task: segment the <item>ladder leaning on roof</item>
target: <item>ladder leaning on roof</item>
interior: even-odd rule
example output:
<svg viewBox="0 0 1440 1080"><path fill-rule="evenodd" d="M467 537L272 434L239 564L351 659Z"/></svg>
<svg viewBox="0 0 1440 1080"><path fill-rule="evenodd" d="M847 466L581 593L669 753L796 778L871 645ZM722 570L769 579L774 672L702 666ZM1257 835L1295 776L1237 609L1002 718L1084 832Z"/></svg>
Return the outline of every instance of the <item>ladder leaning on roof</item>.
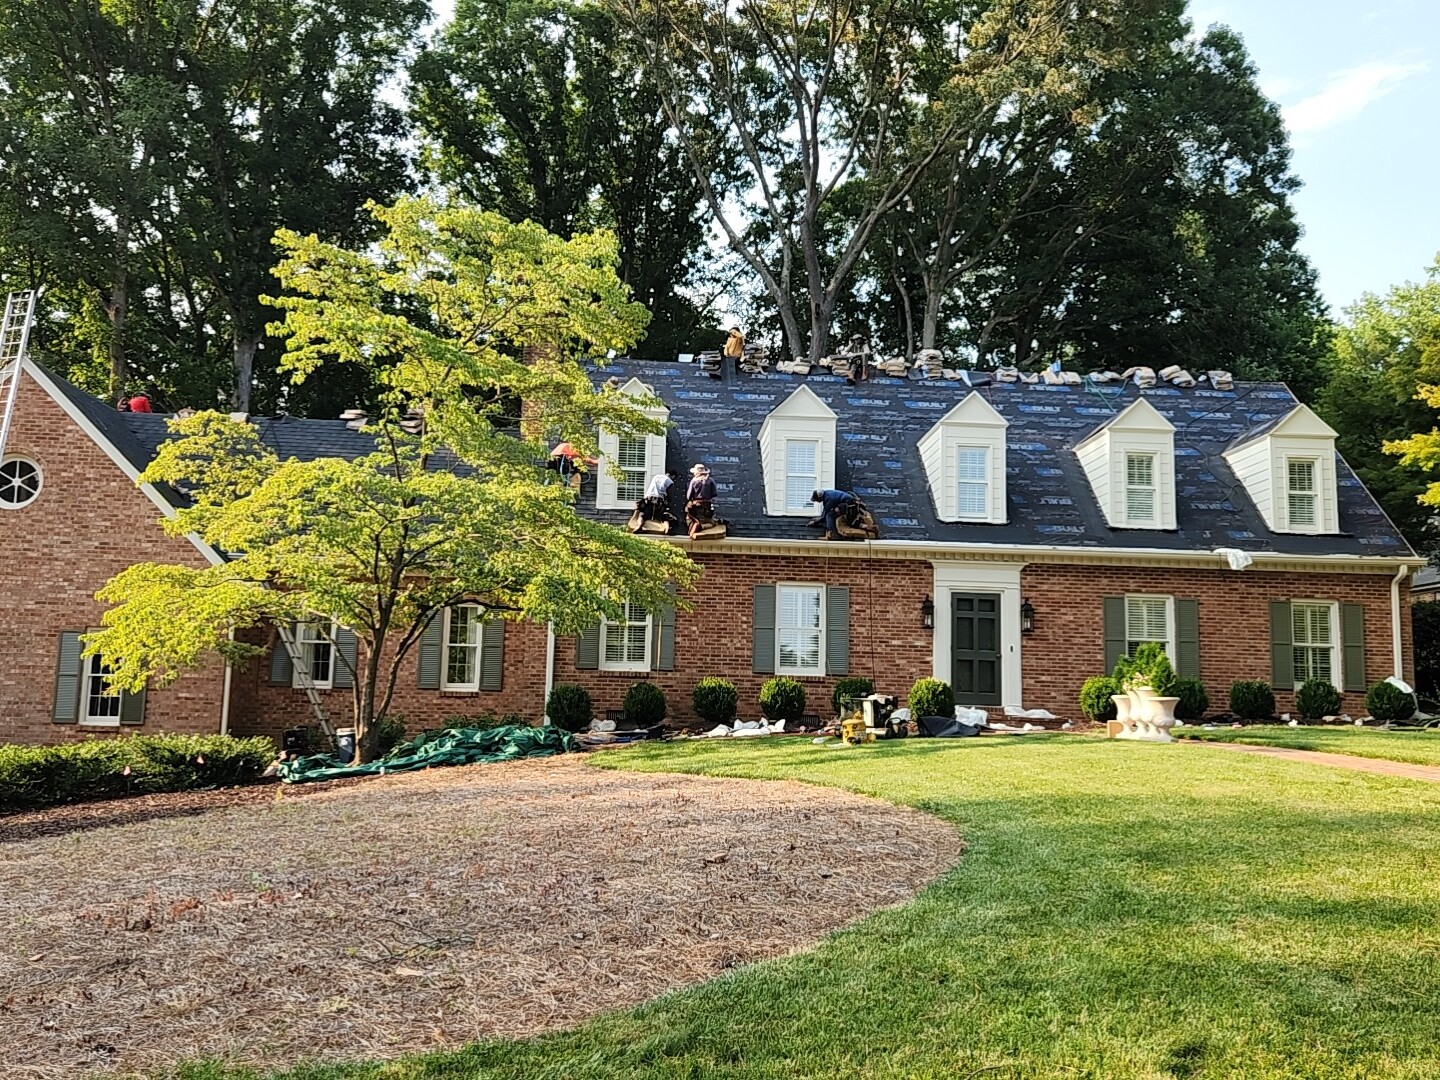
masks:
<svg viewBox="0 0 1440 1080"><path fill-rule="evenodd" d="M4 396L3 412L0 416L0 462L3 462L5 448L8 442L29 335L33 320L36 298L34 289L10 293L7 298L3 320L0 324L0 391Z"/></svg>

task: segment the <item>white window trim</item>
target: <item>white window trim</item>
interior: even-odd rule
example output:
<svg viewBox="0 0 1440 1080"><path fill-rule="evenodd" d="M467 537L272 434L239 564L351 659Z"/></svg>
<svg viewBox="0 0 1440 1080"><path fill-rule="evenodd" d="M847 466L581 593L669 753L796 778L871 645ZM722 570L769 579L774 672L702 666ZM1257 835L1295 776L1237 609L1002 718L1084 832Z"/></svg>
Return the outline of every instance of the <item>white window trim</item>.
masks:
<svg viewBox="0 0 1440 1080"><path fill-rule="evenodd" d="M955 502L955 520L969 522L988 522L992 520L991 507L994 476L994 448L988 444L956 441L951 447L956 467L956 478L953 495ZM979 450L984 456L984 479L980 481L964 480L960 477L960 456L963 452ZM984 488L984 509L978 513L967 513L963 510L960 489L962 484L978 484Z"/></svg>
<svg viewBox="0 0 1440 1080"><path fill-rule="evenodd" d="M1286 532L1302 534L1319 534L1323 532L1324 518L1324 509L1322 497L1323 482L1321 460L1316 456L1301 454L1287 454L1283 456L1281 472L1285 482L1284 497L1284 519ZM1312 487L1310 493L1312 500L1312 521L1308 524L1294 522L1291 510L1290 466L1292 462L1308 462L1312 468Z"/></svg>
<svg viewBox="0 0 1440 1080"><path fill-rule="evenodd" d="M1163 594L1125 594L1125 636L1127 652L1131 638L1129 632L1129 601L1133 599L1138 600L1161 600L1165 601L1166 639L1163 643L1167 656L1174 666L1177 662L1177 632L1175 596Z"/></svg>
<svg viewBox="0 0 1440 1080"><path fill-rule="evenodd" d="M328 631L329 643L331 649L330 678L324 681L312 680L312 684L316 690L333 690L336 667L339 662L337 642L338 638L338 622L331 620ZM310 660L310 652L309 647L313 642L302 637L304 627L317 625L317 620L305 620L297 623L294 631L297 653L307 666L307 672L314 667ZM298 668L292 668L292 688L303 689L305 685Z"/></svg>
<svg viewBox="0 0 1440 1080"><path fill-rule="evenodd" d="M1299 606L1313 606L1324 607L1329 610L1330 634L1330 681L1337 691L1344 692L1343 661L1343 648L1339 606L1338 600L1302 599L1291 599L1292 668L1293 666L1293 649L1298 645L1293 639L1294 607ZM1298 690L1304 681L1296 670L1293 674L1294 680L1294 689ZM1301 642L1298 647L1312 647Z"/></svg>
<svg viewBox="0 0 1440 1080"><path fill-rule="evenodd" d="M1123 452L1124 473L1122 479L1122 505L1127 527L1137 527L1158 528L1161 524L1160 462L1158 454L1148 450L1132 450L1128 449ZM1151 482L1148 486L1131 484L1129 476L1131 458L1147 458L1150 464ZM1152 514L1147 518L1134 517L1130 512L1130 495L1132 491L1150 491Z"/></svg>
<svg viewBox="0 0 1440 1080"><path fill-rule="evenodd" d="M457 604L444 608L442 627L441 690L453 692L478 692L480 688L481 668L486 630L485 621L482 616L483 608L477 604ZM471 608L475 610L478 630L473 648L475 652L472 680L464 683L450 682L449 677L450 670L449 665L452 644L450 638L452 612L459 607Z"/></svg>
<svg viewBox="0 0 1440 1080"><path fill-rule="evenodd" d="M614 481L616 485L616 501L625 504L630 504L644 497L645 490L652 475L658 471L651 468L649 440L646 435L618 435L616 443L616 455L613 465ZM627 469L620 464L620 456L623 445L627 441L640 444L642 463L638 469ZM620 490L631 474L639 472L638 494L629 497Z"/></svg>
<svg viewBox="0 0 1440 1080"><path fill-rule="evenodd" d="M119 728L123 704L122 697L118 694L109 699L116 702L114 716L95 716L90 713L90 680L96 676L92 668L101 662L101 658L97 653L83 660L80 714L78 718L80 725L88 727L105 728Z"/></svg>
<svg viewBox="0 0 1440 1080"><path fill-rule="evenodd" d="M648 612L644 621L645 629L644 661L621 661L611 662L606 659L606 644L609 627L627 627L639 624L635 621L615 622L602 615L600 622L599 657L599 669L603 671L628 672L648 672L652 670L652 661L654 650L654 638L655 624L653 612Z"/></svg>
<svg viewBox="0 0 1440 1080"><path fill-rule="evenodd" d="M44 489L44 471L36 460L27 456L18 454L11 454L0 458L0 465L8 465L13 462L22 462L31 466L35 471L37 486L35 493L29 498L22 502L15 503L7 502L0 502L0 510L19 511L31 506L38 500Z"/></svg>
<svg viewBox="0 0 1440 1080"><path fill-rule="evenodd" d="M784 468L784 487L786 494L785 512L792 514L806 512L814 505L809 496L815 491L823 488L821 473L822 469L821 459L823 451L822 439L811 437L795 436L784 438L782 450L782 461ZM813 473L793 474L789 471L789 451L791 444L805 443L813 446L815 467ZM810 489L802 503L791 506L788 499L791 476L807 476Z"/></svg>
<svg viewBox="0 0 1440 1080"><path fill-rule="evenodd" d="M775 596L775 639L774 643L775 671L777 675L797 677L820 677L826 675L827 617L827 606L826 587L823 583L811 582L777 582ZM813 590L819 593L819 611L818 664L817 668L786 666L781 663L781 631L786 628L781 625L781 592L786 589L796 589Z"/></svg>

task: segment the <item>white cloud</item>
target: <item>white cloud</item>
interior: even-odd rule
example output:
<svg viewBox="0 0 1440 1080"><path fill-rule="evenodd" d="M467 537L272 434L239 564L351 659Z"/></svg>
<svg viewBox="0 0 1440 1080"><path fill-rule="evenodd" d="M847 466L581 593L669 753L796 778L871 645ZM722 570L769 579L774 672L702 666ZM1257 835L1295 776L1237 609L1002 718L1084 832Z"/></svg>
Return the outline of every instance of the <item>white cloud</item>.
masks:
<svg viewBox="0 0 1440 1080"><path fill-rule="evenodd" d="M1404 80L1427 69L1428 64L1373 61L1335 73L1324 89L1283 109L1287 125L1293 134L1313 133L1328 128L1354 117L1367 107L1397 88Z"/></svg>

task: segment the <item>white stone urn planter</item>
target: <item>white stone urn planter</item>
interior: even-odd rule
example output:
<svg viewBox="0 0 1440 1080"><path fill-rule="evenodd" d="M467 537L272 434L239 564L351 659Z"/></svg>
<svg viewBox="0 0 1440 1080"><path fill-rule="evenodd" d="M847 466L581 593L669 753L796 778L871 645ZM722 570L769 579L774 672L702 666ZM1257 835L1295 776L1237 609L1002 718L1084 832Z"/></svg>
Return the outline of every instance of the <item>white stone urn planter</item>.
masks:
<svg viewBox="0 0 1440 1080"><path fill-rule="evenodd" d="M1156 696L1153 700L1154 710L1152 714L1151 724L1154 732L1150 737L1153 741L1168 742L1174 741L1168 732L1176 725L1175 709L1180 699L1176 697L1166 697Z"/></svg>
<svg viewBox="0 0 1440 1080"><path fill-rule="evenodd" d="M1117 738L1143 740L1150 738L1152 706L1154 695L1153 690L1147 686L1133 686L1126 691L1129 702L1129 715L1130 725Z"/></svg>
<svg viewBox="0 0 1440 1080"><path fill-rule="evenodd" d="M1115 734L1115 738L1124 738L1131 737L1129 733L1134 730L1134 721L1131 715L1131 697L1127 694L1111 695L1111 700L1116 710L1116 721L1121 729Z"/></svg>

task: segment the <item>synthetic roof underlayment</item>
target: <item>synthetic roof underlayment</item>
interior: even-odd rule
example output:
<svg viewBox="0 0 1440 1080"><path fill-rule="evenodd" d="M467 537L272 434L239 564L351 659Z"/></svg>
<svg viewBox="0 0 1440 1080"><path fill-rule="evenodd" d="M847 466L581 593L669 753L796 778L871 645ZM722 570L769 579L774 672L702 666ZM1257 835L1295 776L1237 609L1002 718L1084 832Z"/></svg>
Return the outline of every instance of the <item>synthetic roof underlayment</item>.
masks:
<svg viewBox="0 0 1440 1080"><path fill-rule="evenodd" d="M717 511L732 523L731 535L744 538L817 539L803 518L766 516L758 435L766 414L804 384L837 414L836 486L856 492L877 516L883 540L1209 551L1219 547L1297 555L1405 556L1411 549L1342 459L1337 464L1340 533L1325 536L1272 533L1222 456L1228 445L1281 419L1299 403L1282 383L1237 383L1233 390L1163 386L1142 390L1130 383L1072 386L1000 382L975 389L1007 420L1006 524L950 523L938 521L917 445L922 436L972 390L966 383L941 380L916 381L880 376L853 387L836 375L736 374L713 380L695 364L621 359L593 371L594 380L640 378L671 410L666 463L684 476L695 462L708 464L718 488ZM1177 530L1114 529L1108 526L1072 448L1142 395L1175 426ZM357 456L372 451L374 443L339 420L252 417L264 440L283 457ZM164 415L122 413L53 376L53 381L137 467L142 469L166 435ZM595 511L593 473L582 490L579 508L589 516L619 524L629 517L629 511Z"/></svg>

